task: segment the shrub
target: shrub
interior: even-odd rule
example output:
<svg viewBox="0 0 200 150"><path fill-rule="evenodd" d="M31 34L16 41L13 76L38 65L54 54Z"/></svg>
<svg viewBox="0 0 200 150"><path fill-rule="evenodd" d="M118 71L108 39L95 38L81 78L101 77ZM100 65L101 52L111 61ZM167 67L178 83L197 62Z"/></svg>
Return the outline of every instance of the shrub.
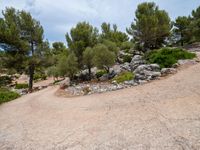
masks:
<svg viewBox="0 0 200 150"><path fill-rule="evenodd" d="M24 83L22 84L17 84L15 85L15 89L24 89L28 88L28 84Z"/></svg>
<svg viewBox="0 0 200 150"><path fill-rule="evenodd" d="M134 47L134 43L133 42L125 41L127 42L123 42L120 48L122 49L120 50L129 50Z"/></svg>
<svg viewBox="0 0 200 150"><path fill-rule="evenodd" d="M0 104L13 100L19 97L21 96L17 93L10 91L7 89L0 89Z"/></svg>
<svg viewBox="0 0 200 150"><path fill-rule="evenodd" d="M12 78L9 76L0 76L0 87L3 86L5 86L12 83Z"/></svg>
<svg viewBox="0 0 200 150"><path fill-rule="evenodd" d="M123 62L125 63L126 62L130 63L132 59L132 57L128 55L124 55L123 58Z"/></svg>
<svg viewBox="0 0 200 150"><path fill-rule="evenodd" d="M96 73L96 77L99 78L103 76L103 75L108 73L107 72L106 70L101 70Z"/></svg>
<svg viewBox="0 0 200 150"><path fill-rule="evenodd" d="M96 66L100 69L106 69L106 70L109 74L109 69L113 64L114 66L116 56L115 53L112 52L108 50L108 49L105 45L101 44L98 44L98 45L94 47L94 55L95 53L93 61L95 66Z"/></svg>
<svg viewBox="0 0 200 150"><path fill-rule="evenodd" d="M113 81L116 81L117 83L121 83L125 81L128 81L133 80L135 76L134 75L132 72L124 72L120 74L114 78L113 77Z"/></svg>
<svg viewBox="0 0 200 150"><path fill-rule="evenodd" d="M163 48L161 49L152 51L145 54L145 59L150 63L155 63L159 64L161 68L173 67L171 66L176 63L177 63L178 60L183 59L192 59L197 56L196 55L196 54L188 52L182 49L178 48Z"/></svg>
<svg viewBox="0 0 200 150"><path fill-rule="evenodd" d="M46 80L47 76L46 74L39 73L35 73L34 76L34 81L42 80Z"/></svg>

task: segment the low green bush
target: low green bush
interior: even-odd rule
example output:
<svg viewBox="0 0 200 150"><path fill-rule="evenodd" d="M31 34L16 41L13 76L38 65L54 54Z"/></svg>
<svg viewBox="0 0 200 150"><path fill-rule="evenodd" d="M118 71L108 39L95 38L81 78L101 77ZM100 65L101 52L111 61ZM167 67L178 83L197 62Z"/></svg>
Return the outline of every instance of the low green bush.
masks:
<svg viewBox="0 0 200 150"><path fill-rule="evenodd" d="M150 63L155 63L159 64L161 68L173 67L171 66L179 61L177 60L184 59L192 59L197 56L195 55L197 54L191 53L180 48L161 48L163 49L156 50L149 52L146 53L144 57L145 57L146 60Z"/></svg>
<svg viewBox="0 0 200 150"><path fill-rule="evenodd" d="M42 80L46 80L47 76L46 74L36 73L34 75L34 79L33 77L34 81Z"/></svg>
<svg viewBox="0 0 200 150"><path fill-rule="evenodd" d="M15 89L24 89L28 88L28 84L24 83L22 84L17 84L15 85Z"/></svg>
<svg viewBox="0 0 200 150"><path fill-rule="evenodd" d="M19 97L21 96L17 93L10 91L7 89L0 89L0 104L13 100Z"/></svg>
<svg viewBox="0 0 200 150"><path fill-rule="evenodd" d="M96 77L99 78L103 76L105 74L107 74L106 70L101 70L96 73Z"/></svg>
<svg viewBox="0 0 200 150"><path fill-rule="evenodd" d="M132 42L126 41L128 42L123 42L120 47L122 50L129 50L134 47L134 43Z"/></svg>
<svg viewBox="0 0 200 150"><path fill-rule="evenodd" d="M117 76L113 78L113 81L116 81L117 83L121 83L125 81L129 81L134 79L135 75L131 72L124 72L122 73Z"/></svg>
<svg viewBox="0 0 200 150"><path fill-rule="evenodd" d="M126 56L123 56L123 62L125 63L126 62L130 63L132 59L132 57L128 55L124 55Z"/></svg>
<svg viewBox="0 0 200 150"><path fill-rule="evenodd" d="M12 83L12 77L8 76L0 76L0 87L2 87L8 85Z"/></svg>

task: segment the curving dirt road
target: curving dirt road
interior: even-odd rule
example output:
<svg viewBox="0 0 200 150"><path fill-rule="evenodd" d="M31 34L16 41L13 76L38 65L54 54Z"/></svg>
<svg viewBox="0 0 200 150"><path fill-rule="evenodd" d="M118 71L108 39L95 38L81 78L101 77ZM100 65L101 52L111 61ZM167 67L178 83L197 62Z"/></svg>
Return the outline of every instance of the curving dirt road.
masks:
<svg viewBox="0 0 200 150"><path fill-rule="evenodd" d="M133 150L200 150L200 63L179 72L177 74L162 80L156 81L145 85L108 93L72 98L61 98L54 95L57 87L50 87L39 92L28 95L14 101L4 104L0 106L0 150L63 150L68 149L83 150L103 150L105 149L124 150L128 149Z"/></svg>

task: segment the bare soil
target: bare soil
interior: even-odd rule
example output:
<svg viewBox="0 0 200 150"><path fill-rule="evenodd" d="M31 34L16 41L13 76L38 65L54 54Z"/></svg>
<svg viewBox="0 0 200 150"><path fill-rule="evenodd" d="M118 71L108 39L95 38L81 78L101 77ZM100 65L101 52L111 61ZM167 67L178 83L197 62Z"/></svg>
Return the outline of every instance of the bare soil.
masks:
<svg viewBox="0 0 200 150"><path fill-rule="evenodd" d="M59 87L49 87L41 91L24 96L14 101L4 104L0 106L0 150L7 150L58 150L72 149L77 150L104 150L108 149L119 150L135 150L200 150L200 64L199 64L180 70L177 74L148 84L127 89L100 94L71 98L57 97L55 93Z"/></svg>

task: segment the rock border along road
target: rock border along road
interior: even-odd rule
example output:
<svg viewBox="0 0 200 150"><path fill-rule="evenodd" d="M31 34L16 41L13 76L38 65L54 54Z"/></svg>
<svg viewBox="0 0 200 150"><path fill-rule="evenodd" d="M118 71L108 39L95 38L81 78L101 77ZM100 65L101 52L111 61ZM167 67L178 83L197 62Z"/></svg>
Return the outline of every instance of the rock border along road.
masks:
<svg viewBox="0 0 200 150"><path fill-rule="evenodd" d="M107 149L120 150L124 149L149 150L200 150L200 64L198 64L180 71L176 74L165 79L160 80L144 85L112 92L87 96L72 98L64 98L55 96L56 87L51 87L35 93L24 96L14 101L4 104L0 106L0 150L7 150L58 150L72 149L79 150L102 150Z"/></svg>

